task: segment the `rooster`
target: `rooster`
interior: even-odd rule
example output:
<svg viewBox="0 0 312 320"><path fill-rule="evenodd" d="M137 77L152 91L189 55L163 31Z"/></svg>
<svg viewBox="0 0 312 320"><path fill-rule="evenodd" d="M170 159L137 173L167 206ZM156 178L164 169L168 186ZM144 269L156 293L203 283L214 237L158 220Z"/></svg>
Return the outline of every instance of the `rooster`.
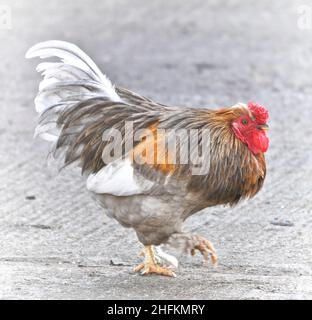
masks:
<svg viewBox="0 0 312 320"><path fill-rule="evenodd" d="M212 263L217 263L217 254L211 242L200 236L183 231L182 226L186 219L202 209L218 205L236 205L240 200L255 196L262 186L266 175L266 166L264 154L268 150L269 142L266 132L268 116L268 111L261 105L251 102L245 104L239 103L231 107L214 110L202 108L184 108L172 107L157 103L132 91L113 85L110 81L99 69L89 56L73 44L61 41L46 41L31 47L26 54L26 58L38 57L42 58L57 57L60 61L39 63L36 70L42 73L43 79L39 86L39 92L35 99L35 107L40 116L35 134L52 143L52 152L55 157L62 155L64 166L75 163L80 167L86 180L86 187L105 210L108 216L117 220L122 226L134 229L140 242L145 246L142 253L145 257L143 262L133 270L142 274L156 274L168 276L176 276L172 267L177 265L177 260L160 249L160 244L167 244L194 255L198 250L206 261L211 257ZM199 162L194 166L188 161L181 161L185 154L174 157L179 150L188 150L187 159L189 159L200 145L201 154L208 155L200 165L209 164L208 169L198 173L193 170ZM133 141L129 148L128 134L130 129L124 127L131 122L133 132L144 131L149 132L143 138ZM187 133L180 138L178 146L174 149L168 142L173 132L182 129ZM190 134L193 130L199 132L199 138L191 143ZM111 158L115 146L121 147L123 153ZM120 133L105 140L107 133ZM208 132L209 139L204 140L204 132ZM161 143L165 145L165 149L160 148ZM199 153L193 158L199 160Z"/></svg>

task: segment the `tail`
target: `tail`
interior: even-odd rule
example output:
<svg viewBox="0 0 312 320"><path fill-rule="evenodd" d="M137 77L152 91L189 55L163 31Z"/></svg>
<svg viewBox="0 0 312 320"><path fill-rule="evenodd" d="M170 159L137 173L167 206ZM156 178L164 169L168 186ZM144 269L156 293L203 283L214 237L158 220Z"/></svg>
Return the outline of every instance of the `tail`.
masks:
<svg viewBox="0 0 312 320"><path fill-rule="evenodd" d="M38 57L43 58L57 57L61 60L58 62L47 62L41 63L37 66L36 70L44 75L39 87L39 91L35 99L35 104L36 110L42 117L42 118L36 129L35 134L48 141L57 141L59 134L59 129L55 126L55 121L60 113L65 109L83 101L99 97L104 97L111 101L122 102L110 80L102 73L90 57L75 45L67 42L53 40L36 44L28 50L25 57L30 58ZM47 118L42 115L49 110Z"/></svg>

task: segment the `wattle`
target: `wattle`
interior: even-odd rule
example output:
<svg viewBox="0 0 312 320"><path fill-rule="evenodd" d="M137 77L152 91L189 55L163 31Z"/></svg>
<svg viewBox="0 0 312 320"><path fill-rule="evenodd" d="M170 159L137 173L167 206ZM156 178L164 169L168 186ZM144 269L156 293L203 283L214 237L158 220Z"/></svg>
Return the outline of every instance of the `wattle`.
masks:
<svg viewBox="0 0 312 320"><path fill-rule="evenodd" d="M268 150L269 144L269 140L267 136L266 137L266 132L263 130L258 130L254 132L253 132L247 137L246 142L250 150L255 154L264 153Z"/></svg>

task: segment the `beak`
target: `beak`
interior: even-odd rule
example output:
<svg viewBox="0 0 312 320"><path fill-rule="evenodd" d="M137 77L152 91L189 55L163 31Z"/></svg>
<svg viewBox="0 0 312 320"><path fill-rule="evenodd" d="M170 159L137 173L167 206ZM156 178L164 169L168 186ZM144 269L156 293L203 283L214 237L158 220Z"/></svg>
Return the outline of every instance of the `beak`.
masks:
<svg viewBox="0 0 312 320"><path fill-rule="evenodd" d="M256 127L260 130L265 130L265 131L269 130L269 126L266 124L261 124L263 125L259 125Z"/></svg>

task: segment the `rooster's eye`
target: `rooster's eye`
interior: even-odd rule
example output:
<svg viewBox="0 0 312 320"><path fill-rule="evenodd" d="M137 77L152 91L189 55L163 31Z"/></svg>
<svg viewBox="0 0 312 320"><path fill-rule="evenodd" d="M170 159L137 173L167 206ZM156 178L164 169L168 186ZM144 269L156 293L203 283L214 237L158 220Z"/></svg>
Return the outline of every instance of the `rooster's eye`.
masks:
<svg viewBox="0 0 312 320"><path fill-rule="evenodd" d="M248 124L248 120L246 119L244 119L241 121L243 125L247 125Z"/></svg>

